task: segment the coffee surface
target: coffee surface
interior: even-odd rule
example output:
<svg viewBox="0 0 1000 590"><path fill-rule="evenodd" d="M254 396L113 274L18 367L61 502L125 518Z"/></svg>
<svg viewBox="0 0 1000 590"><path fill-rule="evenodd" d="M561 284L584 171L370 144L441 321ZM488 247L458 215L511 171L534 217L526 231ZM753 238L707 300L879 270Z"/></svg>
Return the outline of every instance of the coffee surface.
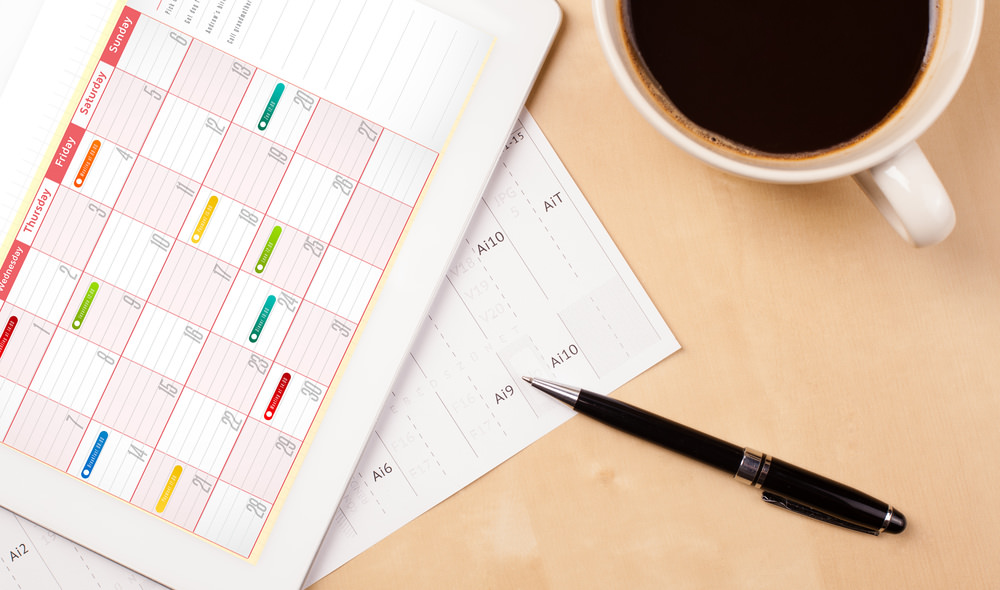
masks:
<svg viewBox="0 0 1000 590"><path fill-rule="evenodd" d="M660 0L622 0L626 32L649 72L675 109L707 132L709 141L732 142L766 154L793 155L832 149L859 137L882 122L906 96L922 70L930 32L931 4L926 0Z"/></svg>

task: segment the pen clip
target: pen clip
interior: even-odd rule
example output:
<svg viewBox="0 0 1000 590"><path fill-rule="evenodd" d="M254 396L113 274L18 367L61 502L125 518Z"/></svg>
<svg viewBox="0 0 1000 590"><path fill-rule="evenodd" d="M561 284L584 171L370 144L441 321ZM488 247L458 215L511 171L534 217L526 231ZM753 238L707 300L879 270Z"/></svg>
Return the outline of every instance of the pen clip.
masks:
<svg viewBox="0 0 1000 590"><path fill-rule="evenodd" d="M843 520L824 512L819 511L798 503L779 495L766 491L762 493L762 499L767 503L813 519L856 531L878 536L880 531L859 525Z"/></svg>

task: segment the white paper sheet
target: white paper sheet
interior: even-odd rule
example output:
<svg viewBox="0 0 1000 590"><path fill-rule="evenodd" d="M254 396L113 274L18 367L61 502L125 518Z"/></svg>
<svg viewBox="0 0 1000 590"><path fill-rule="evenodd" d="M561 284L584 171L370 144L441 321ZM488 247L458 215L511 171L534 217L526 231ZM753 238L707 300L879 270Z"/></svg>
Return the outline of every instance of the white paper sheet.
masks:
<svg viewBox="0 0 1000 590"><path fill-rule="evenodd" d="M531 388L519 378L524 374L580 385L599 392L610 392L678 349L679 345L531 116L523 111L408 360L397 380L308 579L314 582L495 467L572 416L573 411Z"/></svg>
<svg viewBox="0 0 1000 590"><path fill-rule="evenodd" d="M4 590L97 590L111 588L118 590L148 590L165 589L161 585L5 510L0 509L0 587Z"/></svg>

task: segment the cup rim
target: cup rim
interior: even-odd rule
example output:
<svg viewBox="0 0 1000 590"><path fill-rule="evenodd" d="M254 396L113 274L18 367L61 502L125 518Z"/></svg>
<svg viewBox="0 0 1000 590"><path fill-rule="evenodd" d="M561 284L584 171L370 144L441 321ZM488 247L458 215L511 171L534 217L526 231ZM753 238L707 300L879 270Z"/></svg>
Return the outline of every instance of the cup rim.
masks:
<svg viewBox="0 0 1000 590"><path fill-rule="evenodd" d="M804 183L819 182L852 175L877 165L889 159L924 133L946 108L962 83L972 61L982 29L984 0L972 0L971 35L962 41L944 41L954 43L958 49L958 59L948 63L948 67L934 73L938 89L928 105L921 110L894 139L882 147L839 161L823 164L823 155L801 160L801 166L796 166L795 160L783 161L781 166L771 166L742 159L712 149L693 138L669 120L650 94L636 82L631 65L623 60L624 42L618 32L618 4L623 0L592 0L592 10L596 31L602 51L616 81L630 102L650 124L679 147L693 156L718 168L743 177L778 183ZM878 137L882 129L876 129L870 137ZM608 21L609 14L614 14L614 21Z"/></svg>

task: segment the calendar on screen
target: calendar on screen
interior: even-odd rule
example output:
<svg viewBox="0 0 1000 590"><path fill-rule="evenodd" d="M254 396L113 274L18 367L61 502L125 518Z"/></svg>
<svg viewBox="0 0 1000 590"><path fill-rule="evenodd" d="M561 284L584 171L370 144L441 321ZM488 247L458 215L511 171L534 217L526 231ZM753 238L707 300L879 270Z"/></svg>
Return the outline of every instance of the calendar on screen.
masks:
<svg viewBox="0 0 1000 590"><path fill-rule="evenodd" d="M439 146L430 147L296 85L170 24L169 18L122 8L45 173L0 269L0 434L3 444L241 556L251 556L279 500L342 365L438 157Z"/></svg>

